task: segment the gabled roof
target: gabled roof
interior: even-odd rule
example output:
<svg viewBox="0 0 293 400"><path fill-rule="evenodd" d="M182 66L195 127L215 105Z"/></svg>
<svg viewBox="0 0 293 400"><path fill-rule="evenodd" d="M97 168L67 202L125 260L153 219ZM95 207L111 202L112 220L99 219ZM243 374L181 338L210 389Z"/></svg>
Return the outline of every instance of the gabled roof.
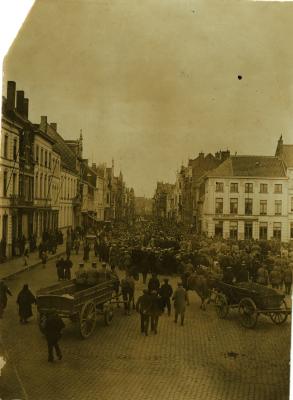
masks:
<svg viewBox="0 0 293 400"><path fill-rule="evenodd" d="M55 151L60 154L62 165L66 168L73 172L77 172L76 169L76 156L69 146L68 146L63 138L49 125L47 125L48 132L47 132L49 136L53 139L54 139L55 143L53 146L54 151Z"/></svg>
<svg viewBox="0 0 293 400"><path fill-rule="evenodd" d="M284 163L279 158L271 156L232 156L206 175L208 177L276 177L286 177L286 171L285 173Z"/></svg>
<svg viewBox="0 0 293 400"><path fill-rule="evenodd" d="M282 159L285 163L288 168L292 168L293 166L293 145L282 145L282 152L281 157Z"/></svg>

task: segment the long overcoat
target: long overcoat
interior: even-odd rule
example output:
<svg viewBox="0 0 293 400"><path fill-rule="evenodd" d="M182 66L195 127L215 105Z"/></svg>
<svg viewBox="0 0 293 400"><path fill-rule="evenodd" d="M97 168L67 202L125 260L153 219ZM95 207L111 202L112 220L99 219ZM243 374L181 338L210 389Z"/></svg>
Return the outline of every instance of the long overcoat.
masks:
<svg viewBox="0 0 293 400"><path fill-rule="evenodd" d="M185 312L186 306L188 299L186 290L182 287L177 288L175 291L172 298L174 301L174 306L175 310L177 313L181 313Z"/></svg>
<svg viewBox="0 0 293 400"><path fill-rule="evenodd" d="M26 319L32 316L33 315L32 310L32 304L36 304L36 300L35 297L29 289L22 289L18 295L17 299L17 303L19 307L19 316L24 319Z"/></svg>

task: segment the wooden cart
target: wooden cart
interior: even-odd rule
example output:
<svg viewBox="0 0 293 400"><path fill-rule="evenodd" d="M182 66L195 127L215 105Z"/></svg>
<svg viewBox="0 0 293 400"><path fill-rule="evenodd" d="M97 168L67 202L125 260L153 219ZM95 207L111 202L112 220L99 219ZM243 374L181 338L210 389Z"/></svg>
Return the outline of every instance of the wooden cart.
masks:
<svg viewBox="0 0 293 400"><path fill-rule="evenodd" d="M215 285L215 299L214 299L217 315L221 318L225 318L228 314L230 309L237 309L243 326L247 328L253 328L257 325L258 316L261 314L268 316L275 324L280 325L284 323L291 311L286 304L284 295L280 294L275 290L252 282L245 282L231 285L218 280Z"/></svg>
<svg viewBox="0 0 293 400"><path fill-rule="evenodd" d="M103 315L105 324L108 325L112 322L113 316L113 295L115 284L118 282L114 279L109 279L94 286L87 287L76 284L75 280L64 281L49 287L39 290L36 297L39 316L40 327L42 326L42 322L46 315L50 310L55 309L60 317L64 318L68 318L73 322L78 322L80 333L83 338L88 338L93 332L95 328L97 315Z"/></svg>

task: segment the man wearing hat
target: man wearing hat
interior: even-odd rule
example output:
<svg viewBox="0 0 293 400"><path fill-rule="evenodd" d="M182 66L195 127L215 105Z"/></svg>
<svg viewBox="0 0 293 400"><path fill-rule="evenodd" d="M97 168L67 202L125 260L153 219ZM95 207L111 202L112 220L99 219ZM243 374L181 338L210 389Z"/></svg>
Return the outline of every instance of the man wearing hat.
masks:
<svg viewBox="0 0 293 400"><path fill-rule="evenodd" d="M237 282L248 282L249 278L249 276L248 269L247 269L245 261L242 261L241 265L238 271L237 272L237 277L236 275Z"/></svg>
<svg viewBox="0 0 293 400"><path fill-rule="evenodd" d="M157 279L157 275L156 273L152 273L152 277L150 279L148 284L148 288L150 292L154 290L157 291L159 291L160 286L160 282L158 278Z"/></svg>
<svg viewBox="0 0 293 400"><path fill-rule="evenodd" d="M141 333L145 333L145 336L148 336L148 331L150 318L152 303L152 298L148 290L144 288L143 293L144 294L140 296L137 301L136 306L136 311L140 313L141 321Z"/></svg>
<svg viewBox="0 0 293 400"><path fill-rule="evenodd" d="M110 278L110 274L111 270L110 268L111 267L107 268L107 264L106 262L102 262L101 266L98 269L98 273L100 277L100 280L104 281Z"/></svg>
<svg viewBox="0 0 293 400"><path fill-rule="evenodd" d="M56 309L51 309L48 313L43 327L43 331L45 335L47 340L48 350L48 362L54 362L54 352L53 354L54 349L59 360L63 359L62 358L62 354L58 342L61 337L61 331L65 326L62 320L57 313Z"/></svg>
<svg viewBox="0 0 293 400"><path fill-rule="evenodd" d="M92 262L92 266L91 268L87 270L87 284L91 286L92 286L96 285L99 281L99 275L97 269L97 264L96 262Z"/></svg>
<svg viewBox="0 0 293 400"><path fill-rule="evenodd" d="M79 285L85 285L87 282L87 273L84 268L84 263L79 263L79 268L76 272L75 277L76 275L76 283Z"/></svg>
<svg viewBox="0 0 293 400"><path fill-rule="evenodd" d="M166 279L165 277L164 282L160 288L159 293L162 299L162 311L164 312L166 306L168 311L168 316L170 316L171 312L171 302L170 300L173 293L173 291L172 287L169 283L169 281L167 277Z"/></svg>
<svg viewBox="0 0 293 400"><path fill-rule="evenodd" d="M157 332L158 328L158 324L159 318L162 313L162 308L161 299L158 295L158 292L154 290L150 293L151 299L151 312L150 310L151 318L151 329L155 334L159 333Z"/></svg>
<svg viewBox="0 0 293 400"><path fill-rule="evenodd" d="M179 314L181 318L181 326L183 326L184 322L185 313L186 303L189 304L189 301L187 292L183 287L183 286L182 282L178 282L178 287L175 291L172 298L174 302L175 315L175 319L174 322L177 323Z"/></svg>
<svg viewBox="0 0 293 400"><path fill-rule="evenodd" d="M12 296L12 294L5 282L2 279L0 282L0 318L4 317L3 316L4 311L7 305L7 295Z"/></svg>
<svg viewBox="0 0 293 400"><path fill-rule="evenodd" d="M284 270L283 274L283 278L285 286L285 293L288 295L290 295L291 291L292 281L292 263L290 264L288 264Z"/></svg>

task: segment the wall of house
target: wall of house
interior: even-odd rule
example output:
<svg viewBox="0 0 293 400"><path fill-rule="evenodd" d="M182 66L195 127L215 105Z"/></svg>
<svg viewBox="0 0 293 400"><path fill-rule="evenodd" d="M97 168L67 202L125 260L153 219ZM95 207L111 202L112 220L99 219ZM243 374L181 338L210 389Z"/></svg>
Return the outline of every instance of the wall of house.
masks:
<svg viewBox="0 0 293 400"><path fill-rule="evenodd" d="M204 204L203 205L202 229L207 235L211 237L215 235L215 226L218 221L223 221L223 237L228 238L230 234L230 221L236 221L238 225L238 239L244 239L244 230L245 222L252 222L253 239L259 239L260 223L268 223L268 240L273 237L274 224L281 223L281 240L285 242L289 240L288 209L288 178L235 178L210 178L206 180ZM238 199L238 210L237 214L230 214L230 199ZM216 198L223 198L223 214L216 214ZM245 199L252 199L252 215L245 215ZM260 208L260 202L264 200L267 201L267 211L266 215L261 215ZM245 193L245 183L253 183L253 193ZM230 183L238 183L238 193L231 192ZM268 189L268 193L260 193L260 184L267 184ZM276 201L281 201L281 214L276 213ZM223 192L216 191L216 183L223 183ZM282 193L275 193L275 185L282 185Z"/></svg>
<svg viewBox="0 0 293 400"><path fill-rule="evenodd" d="M6 243L6 255L9 257L12 253L12 243L13 231L17 229L17 220L14 216L11 200L11 196L18 196L19 192L19 160L18 156L19 144L19 132L21 127L11 122L7 118L2 118L0 144L0 241L5 237Z"/></svg>

